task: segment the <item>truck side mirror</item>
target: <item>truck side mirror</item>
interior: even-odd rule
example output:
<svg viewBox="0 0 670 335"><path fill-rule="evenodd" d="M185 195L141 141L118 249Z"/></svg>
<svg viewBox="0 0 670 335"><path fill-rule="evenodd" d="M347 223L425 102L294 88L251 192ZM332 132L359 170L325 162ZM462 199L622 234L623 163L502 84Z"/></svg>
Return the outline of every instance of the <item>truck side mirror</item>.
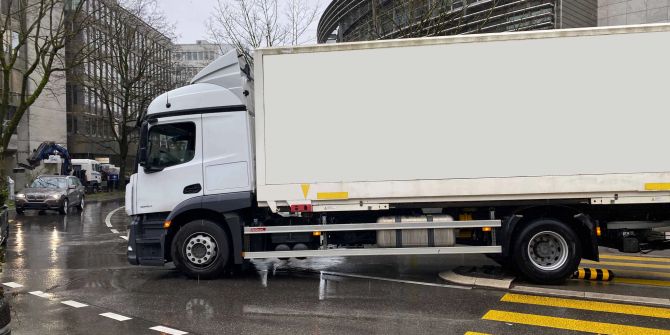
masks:
<svg viewBox="0 0 670 335"><path fill-rule="evenodd" d="M138 154L138 164L144 168L147 164L147 159L148 131L148 122L143 122L140 130L140 134Z"/></svg>

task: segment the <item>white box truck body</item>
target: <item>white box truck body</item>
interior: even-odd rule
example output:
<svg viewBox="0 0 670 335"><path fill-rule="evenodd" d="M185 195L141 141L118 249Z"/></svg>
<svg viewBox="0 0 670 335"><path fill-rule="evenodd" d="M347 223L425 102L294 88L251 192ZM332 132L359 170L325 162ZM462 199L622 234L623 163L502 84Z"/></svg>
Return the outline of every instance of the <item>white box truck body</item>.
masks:
<svg viewBox="0 0 670 335"><path fill-rule="evenodd" d="M561 281L572 273L582 258L597 259L598 232L606 231L602 239L627 251L639 250L640 244L662 243L649 229L668 224L670 196L670 157L664 155L665 127L670 121L665 83L670 74L670 25L638 26L430 38L256 50L254 75L239 65L235 54L224 55L195 77L192 85L159 96L152 104L142 125L138 172L128 185L126 209L134 217L129 245L130 263L160 265L172 260L182 271L195 276L213 276L233 264L254 258L401 254L492 253L502 262L513 262L528 279L543 282ZM470 238L451 243L455 231L468 231Z"/></svg>

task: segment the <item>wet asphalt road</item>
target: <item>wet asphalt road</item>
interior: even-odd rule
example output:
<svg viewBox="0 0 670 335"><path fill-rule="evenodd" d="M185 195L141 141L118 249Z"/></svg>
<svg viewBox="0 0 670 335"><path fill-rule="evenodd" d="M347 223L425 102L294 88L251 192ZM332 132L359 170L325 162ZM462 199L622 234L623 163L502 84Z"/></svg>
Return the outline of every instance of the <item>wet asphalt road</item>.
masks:
<svg viewBox="0 0 670 335"><path fill-rule="evenodd" d="M601 304L581 299L542 298L535 294L510 294L502 290L475 289L448 284L437 277L437 273L460 265L493 264L482 256L459 256L344 258L260 262L237 276L208 281L189 280L170 268L148 268L131 266L126 262L124 237L128 220L120 210L110 216L112 228L106 226L104 218L121 204L117 202L89 203L82 214L30 213L11 222L11 231L0 281L13 310L13 334L161 334L153 326L167 334L346 334L463 334L469 331L492 334L566 334L578 331L630 334L670 334L670 306L642 307L637 304ZM554 288L664 298L670 298L670 257L650 260L620 259L615 255L609 261L630 270L629 282L595 284L576 281ZM16 283L23 286L12 288L7 283ZM638 264L649 264L649 270ZM77 303L87 305L75 309Z"/></svg>

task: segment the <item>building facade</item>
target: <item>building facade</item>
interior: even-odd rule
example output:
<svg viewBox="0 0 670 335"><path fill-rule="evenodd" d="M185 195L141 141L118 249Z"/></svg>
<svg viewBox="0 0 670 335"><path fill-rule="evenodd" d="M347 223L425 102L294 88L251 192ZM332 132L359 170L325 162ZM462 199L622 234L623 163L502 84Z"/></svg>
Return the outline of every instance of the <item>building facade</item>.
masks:
<svg viewBox="0 0 670 335"><path fill-rule="evenodd" d="M19 122L7 148L6 156L2 163L3 173L14 176L18 186L27 181L23 174L25 170L19 166L19 163L27 164L26 159L43 141L51 141L62 144L67 142L65 130L66 111L65 98L65 78L63 73L54 73L37 99L25 112ZM0 83L0 93L4 90L9 91L9 100L7 113L3 122L8 123L14 115L18 107L21 88L25 85L27 94L32 94L36 89L36 84L42 80L42 75L41 71L35 71L30 74L30 78L25 84L21 80L22 74L26 72L28 64L34 63L39 57L34 41L37 36L46 36L49 31L49 24L56 26L61 22L51 17L36 17L33 11L16 8L20 5L31 7L39 0L32 0L25 2L0 0L0 19L5 35L2 41L5 50L13 49L20 45L18 41L20 32L28 35L28 40L20 49L17 60L11 73L7 87ZM21 22L32 22L40 19L45 28L39 31L33 30L29 32L25 26L21 27ZM62 10L62 5L56 4L53 10L58 11ZM59 53L59 57L64 57L64 53ZM4 57L12 57L7 52Z"/></svg>
<svg viewBox="0 0 670 335"><path fill-rule="evenodd" d="M340 42L464 34L582 27L597 26L597 0L574 1L570 0L513 0L509 1L489 0L334 0L329 5L319 21L317 37L319 43L325 43L334 40Z"/></svg>
<svg viewBox="0 0 670 335"><path fill-rule="evenodd" d="M623 25L670 22L670 1L666 0L598 0L598 26L610 26Z"/></svg>
<svg viewBox="0 0 670 335"><path fill-rule="evenodd" d="M176 44L173 53L173 60L175 65L174 74L175 87L180 87L188 85L191 79L200 71L215 59L232 49L232 46L225 45L221 45L202 40L198 40L195 44Z"/></svg>
<svg viewBox="0 0 670 335"><path fill-rule="evenodd" d="M121 127L132 128L136 119L142 115L152 98L173 87L172 82L171 53L173 45L170 39L147 24L140 18L123 8L114 0L88 0L84 3L86 15L93 16L92 23L88 24L67 46L68 59L72 60L81 54L81 50L90 50L86 59L80 60L67 72L67 145L72 158L108 158L112 164L119 164L120 156L120 146L116 137L123 133ZM134 130L128 133L131 157L135 155L135 142L137 135ZM126 85L132 85L132 91L124 92ZM133 116L129 119L122 114L128 114L126 107ZM131 93L131 98L118 98ZM127 125L122 123L125 118Z"/></svg>

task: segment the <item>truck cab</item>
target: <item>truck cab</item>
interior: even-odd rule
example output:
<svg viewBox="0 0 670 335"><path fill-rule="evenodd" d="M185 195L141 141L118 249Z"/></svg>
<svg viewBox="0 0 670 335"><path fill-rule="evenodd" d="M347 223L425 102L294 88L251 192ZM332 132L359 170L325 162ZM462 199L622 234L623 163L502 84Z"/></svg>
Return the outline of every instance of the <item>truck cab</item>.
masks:
<svg viewBox="0 0 670 335"><path fill-rule="evenodd" d="M194 78L192 84L163 94L152 102L141 125L137 173L131 176L126 192L126 213L134 218L131 231L131 242L128 249L130 262L136 264L162 265L171 255L164 255L165 245L173 237L163 234L166 223L180 216L204 217L220 215L228 210L243 209L251 206L254 183L252 142L253 130L253 113L247 109L246 97L250 94L244 87L245 81L235 52L230 52L213 62ZM141 244L140 253L133 252L138 248L133 243ZM135 239L135 234L142 234L141 238ZM232 229L239 231L238 225ZM237 262L242 262L238 255ZM201 258L201 263L208 263Z"/></svg>

